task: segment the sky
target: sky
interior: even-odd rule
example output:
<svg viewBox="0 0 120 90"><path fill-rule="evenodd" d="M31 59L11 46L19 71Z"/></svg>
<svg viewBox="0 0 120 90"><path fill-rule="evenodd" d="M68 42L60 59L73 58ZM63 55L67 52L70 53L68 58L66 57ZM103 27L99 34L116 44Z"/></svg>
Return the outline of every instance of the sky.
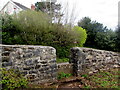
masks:
<svg viewBox="0 0 120 90"><path fill-rule="evenodd" d="M67 8L68 14L73 16L72 17L74 16L75 19L76 17L76 22L83 18L84 17L88 16L89 17L94 21L95 20L100 23L101 23L105 26L107 26L110 30L110 28L114 30L117 27L118 23L118 4L119 0L56 0L60 3L61 3L63 8ZM42 0L12 0L14 1L22 4L23 5L24 5L29 8L30 8L31 4L36 4L34 3L38 2ZM10 0L0 0L0 11L1 9L1 8ZM71 14L72 11L74 12L74 15Z"/></svg>

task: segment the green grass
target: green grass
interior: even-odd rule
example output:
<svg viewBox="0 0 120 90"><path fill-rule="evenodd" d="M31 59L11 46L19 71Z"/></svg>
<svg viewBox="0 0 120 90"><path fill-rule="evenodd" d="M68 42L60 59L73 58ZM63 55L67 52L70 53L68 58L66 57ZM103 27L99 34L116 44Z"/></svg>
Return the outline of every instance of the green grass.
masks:
<svg viewBox="0 0 120 90"><path fill-rule="evenodd" d="M108 71L101 71L93 75L83 75L81 76L86 78L86 80L88 80L93 83L95 84L92 86L88 86L90 85L85 86L85 88L91 87L94 88L92 87L99 88L116 88L120 90L120 87L118 87L118 80L120 76L120 71L119 71L115 69Z"/></svg>
<svg viewBox="0 0 120 90"><path fill-rule="evenodd" d="M60 79L67 78L73 75L69 73L60 72L62 73L59 73L57 79L58 77L58 81Z"/></svg>
<svg viewBox="0 0 120 90"><path fill-rule="evenodd" d="M57 58L57 63L69 62L69 58Z"/></svg>

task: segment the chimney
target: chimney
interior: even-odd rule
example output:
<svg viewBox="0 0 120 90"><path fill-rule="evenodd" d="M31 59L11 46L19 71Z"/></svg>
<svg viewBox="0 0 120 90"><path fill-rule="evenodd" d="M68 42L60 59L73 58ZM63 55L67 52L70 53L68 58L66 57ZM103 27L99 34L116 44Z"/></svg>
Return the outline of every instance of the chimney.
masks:
<svg viewBox="0 0 120 90"><path fill-rule="evenodd" d="M31 6L31 10L35 10L35 7L32 3Z"/></svg>

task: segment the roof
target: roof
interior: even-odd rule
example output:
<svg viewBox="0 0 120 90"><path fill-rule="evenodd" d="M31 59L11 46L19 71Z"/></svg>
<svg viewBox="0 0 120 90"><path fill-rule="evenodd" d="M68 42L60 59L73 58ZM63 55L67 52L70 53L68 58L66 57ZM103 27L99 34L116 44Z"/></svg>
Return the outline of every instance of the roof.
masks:
<svg viewBox="0 0 120 90"><path fill-rule="evenodd" d="M30 9L25 6L19 3L13 1L11 1L22 9L25 10Z"/></svg>
<svg viewBox="0 0 120 90"><path fill-rule="evenodd" d="M11 2L18 6L19 7L24 10L28 10L29 8L19 3L15 2L11 0L10 1L9 0L5 6L4 4L4 6L1 10L0 12L6 7L9 2Z"/></svg>

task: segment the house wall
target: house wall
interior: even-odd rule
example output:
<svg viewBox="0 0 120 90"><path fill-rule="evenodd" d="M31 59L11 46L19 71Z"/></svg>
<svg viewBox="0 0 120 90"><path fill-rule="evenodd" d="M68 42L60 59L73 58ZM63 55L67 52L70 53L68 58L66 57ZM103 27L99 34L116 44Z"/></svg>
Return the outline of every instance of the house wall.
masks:
<svg viewBox="0 0 120 90"><path fill-rule="evenodd" d="M5 14L6 13L10 15L16 13L20 12L21 10L22 12L22 9L18 7L18 6L13 3L9 1L1 11L2 14Z"/></svg>

